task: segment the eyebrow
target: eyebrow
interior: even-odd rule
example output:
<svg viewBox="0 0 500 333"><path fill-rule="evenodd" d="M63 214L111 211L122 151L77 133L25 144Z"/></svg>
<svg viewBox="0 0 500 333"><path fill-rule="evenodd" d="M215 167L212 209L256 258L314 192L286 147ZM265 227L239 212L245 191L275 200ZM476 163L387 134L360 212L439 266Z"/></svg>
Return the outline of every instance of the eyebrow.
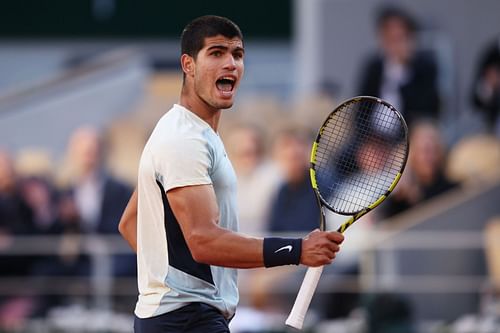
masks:
<svg viewBox="0 0 500 333"><path fill-rule="evenodd" d="M225 45L220 44L216 44L207 48L207 51L210 51L216 49L221 49L226 51L229 50L229 47ZM232 51L235 52L240 52L244 53L245 51L243 47L238 46Z"/></svg>

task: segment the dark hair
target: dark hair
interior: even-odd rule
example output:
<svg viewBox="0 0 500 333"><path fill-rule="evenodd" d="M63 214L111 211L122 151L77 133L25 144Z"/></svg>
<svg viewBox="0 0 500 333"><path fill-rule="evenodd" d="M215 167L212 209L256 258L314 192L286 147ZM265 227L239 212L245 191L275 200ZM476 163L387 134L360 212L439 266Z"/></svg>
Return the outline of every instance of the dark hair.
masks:
<svg viewBox="0 0 500 333"><path fill-rule="evenodd" d="M181 54L187 54L194 58L203 47L205 38L221 35L227 38L232 38L237 37L243 41L243 36L239 27L233 22L227 18L213 15L205 15L197 18L188 23L184 29L181 36Z"/></svg>
<svg viewBox="0 0 500 333"><path fill-rule="evenodd" d="M414 34L418 28L417 23L413 17L401 8L390 6L384 7L378 10L376 21L376 28L381 29L388 20L395 18L400 20L405 25L407 30L410 34Z"/></svg>

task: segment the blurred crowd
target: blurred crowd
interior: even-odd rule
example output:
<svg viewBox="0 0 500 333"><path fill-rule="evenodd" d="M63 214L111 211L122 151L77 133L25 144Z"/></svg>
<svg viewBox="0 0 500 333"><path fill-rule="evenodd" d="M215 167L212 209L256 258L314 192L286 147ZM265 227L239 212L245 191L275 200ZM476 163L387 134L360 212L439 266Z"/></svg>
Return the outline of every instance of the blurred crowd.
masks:
<svg viewBox="0 0 500 333"><path fill-rule="evenodd" d="M389 223L392 217L447 191L479 178L490 179L498 177L500 154L500 38L488 46L479 60L476 79L471 84L471 102L486 119L486 131L474 137L464 138L450 146L443 136L440 114L442 102L438 84L439 72L432 54L423 52L417 43L418 23L407 13L397 8L386 8L379 13L376 23L380 47L366 60L359 81L358 94L378 96L387 100L402 112L409 125L411 147L407 168L395 192L374 215L367 216L368 229ZM64 160L57 165L49 158L37 168L26 168L25 155L0 150L0 280L12 277L35 277L39 280L48 277L91 276L93 267L90 257L81 250L79 235L118 235L117 224L133 190L134 180L124 181L115 176L106 163L109 153L104 131L87 125L75 130L68 142ZM292 106L277 102L256 101L248 105L242 104L224 119L220 131L238 177L238 194L241 231L256 235L270 233L307 232L318 227L319 214L315 197L309 181L309 157L311 143L322 120L338 101L332 96L320 95ZM50 308L71 301L67 295L18 295L3 293L0 297L0 330L20 326L26 318L44 315ZM18 236L57 235L59 251L51 255L6 255ZM115 255L113 259L112 276L135 276L135 257L131 255ZM333 317L345 315L357 305L355 300L343 298L344 304L340 308L333 305L329 308L339 310L326 315ZM371 306L377 310L377 302L390 302L398 315L399 300L377 299ZM370 332L384 332L377 324L384 320L374 320ZM346 269L351 273L358 271L354 260ZM121 131L124 143L130 131ZM407 316L407 311L399 311L401 316ZM374 312L378 316L392 315Z"/></svg>
<svg viewBox="0 0 500 333"><path fill-rule="evenodd" d="M419 47L418 40L419 25L407 12L395 7L388 7L381 9L376 21L379 48L367 57L359 78L357 95L379 96L394 105L403 115L409 127L410 153L405 171L393 194L376 210L365 216L349 234L344 247L369 241L369 230L373 228L390 229L392 221L397 221L397 215L422 204L435 197L471 184L500 179L500 124L498 115L500 111L500 38L487 48L478 63L477 74L472 85L470 103L484 119L486 125L483 132L451 142L445 135L442 111L445 103L439 84L440 79L437 61L432 53ZM319 213L309 179L309 162L310 146L325 115L316 113L326 105L334 105L333 96L322 95L298 105L286 114L283 110L274 111L279 120L270 127L268 117L259 122L256 107L246 122L228 126L226 144L238 177L241 231L264 234L269 233L306 232L318 227ZM368 312L368 332L413 332L411 306L396 294L380 295L371 299L361 299L357 293L334 293L324 304L321 316L328 318L343 318L363 304ZM257 290L251 299L254 306L272 314L274 300L263 301L266 292L284 283L289 272L285 270L284 275L277 273L278 278L269 278L270 273L248 272ZM360 258L343 253L332 268L337 276L356 276L359 272ZM270 148L265 154L266 142ZM340 217L326 216L333 220Z"/></svg>
<svg viewBox="0 0 500 333"><path fill-rule="evenodd" d="M75 131L68 142L67 157L56 179L56 172L46 168L51 163L45 164L39 153L35 153L29 160L29 170L23 167L26 154L17 158L5 150L0 151L0 279L25 277L29 276L25 287L28 291L36 284L50 284L50 277L89 277L94 273L92 258L82 250L81 235L117 235L118 222L132 192L130 185L111 176L104 166L105 147L102 136L96 128L82 127ZM0 296L0 329L12 329L22 325L26 318L46 315L46 311L52 307L62 305L70 301L71 296L64 296L58 292L48 295L32 295L28 292L22 296L14 295ZM33 253L29 255L1 255L4 251L8 252L16 243L16 236L57 236L57 251L48 255ZM115 255L112 261L112 275L117 276L135 276L135 255ZM61 286L62 291L68 287Z"/></svg>

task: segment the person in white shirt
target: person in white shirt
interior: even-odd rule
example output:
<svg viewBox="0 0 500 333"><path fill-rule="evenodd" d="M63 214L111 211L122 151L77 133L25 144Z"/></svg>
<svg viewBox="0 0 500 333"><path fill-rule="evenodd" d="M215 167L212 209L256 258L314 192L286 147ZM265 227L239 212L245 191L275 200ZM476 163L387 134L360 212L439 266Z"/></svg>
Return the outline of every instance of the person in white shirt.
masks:
<svg viewBox="0 0 500 333"><path fill-rule="evenodd" d="M139 296L135 312L135 333L176 332L229 332L228 322L234 315L238 299L236 268L268 267L301 263L308 266L331 264L344 237L339 233L314 231L303 238L257 238L238 233L238 220L236 206L236 176L217 132L222 110L231 107L244 71L244 45L240 29L229 19L216 16L204 16L191 21L183 31L181 41L181 66L185 76L179 102L160 119L145 147L140 160L138 186L122 216L119 229L123 236L137 253Z"/></svg>

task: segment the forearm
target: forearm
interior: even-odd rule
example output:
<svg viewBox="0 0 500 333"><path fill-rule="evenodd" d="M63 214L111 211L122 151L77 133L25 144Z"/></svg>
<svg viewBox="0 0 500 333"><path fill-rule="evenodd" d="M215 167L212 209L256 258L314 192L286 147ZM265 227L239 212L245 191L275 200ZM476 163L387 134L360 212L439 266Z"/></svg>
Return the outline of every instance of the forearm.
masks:
<svg viewBox="0 0 500 333"><path fill-rule="evenodd" d="M125 226L124 228L120 228L120 232L122 236L127 242L134 252L137 253L137 224L135 221L134 223L130 223Z"/></svg>
<svg viewBox="0 0 500 333"><path fill-rule="evenodd" d="M245 235L220 227L219 222L219 213L215 195L212 186L202 185L198 186L188 186L167 191L167 199L181 228L184 238L195 261L211 265L235 268L246 268L269 267L302 263L309 266L317 266L331 263L340 243L343 238L341 234L315 231L303 239L277 238L257 238Z"/></svg>
<svg viewBox="0 0 500 333"><path fill-rule="evenodd" d="M255 268L264 266L263 253L263 239L252 237L224 229L217 226L214 226L208 230L204 230L199 233L194 233L187 238L188 243L193 256L196 261L212 265L235 268Z"/></svg>
<svg viewBox="0 0 500 333"><path fill-rule="evenodd" d="M316 229L304 238L256 238L233 232L215 226L196 236L192 235L188 239L188 244L196 261L212 265L236 268L246 268L269 267L285 265L302 264L313 267L332 263L335 253L339 251L339 245L343 240L342 234L335 232L323 232Z"/></svg>

